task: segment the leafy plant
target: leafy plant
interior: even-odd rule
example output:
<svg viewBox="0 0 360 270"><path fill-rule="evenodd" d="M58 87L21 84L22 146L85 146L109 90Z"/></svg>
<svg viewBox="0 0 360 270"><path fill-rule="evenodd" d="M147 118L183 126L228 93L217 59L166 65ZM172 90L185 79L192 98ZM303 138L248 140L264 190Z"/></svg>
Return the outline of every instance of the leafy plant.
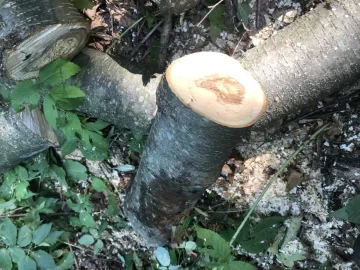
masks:
<svg viewBox="0 0 360 270"><path fill-rule="evenodd" d="M225 11L225 7L223 4L219 4L211 11L209 15L210 27L210 36L212 41L215 42L218 37L223 29L224 29Z"/></svg>
<svg viewBox="0 0 360 270"><path fill-rule="evenodd" d="M43 109L44 115L49 124L56 132L62 142L61 147L62 156L72 153L80 144L80 149L85 157L90 160L102 160L108 158L108 150L109 146L108 139L103 137L102 130L110 125L100 119L95 122L90 122L87 118L70 111L82 104L85 94L80 88L68 84L68 79L82 70L79 66L65 59L56 59L41 69L39 73L39 78L35 80L27 80L19 82L10 95L10 99L12 106L17 112L21 112L27 107L33 109L37 107L41 99L42 92L44 93L43 102Z"/></svg>
<svg viewBox="0 0 360 270"><path fill-rule="evenodd" d="M246 27L249 23L249 17L252 12L252 10L249 4L250 3L244 2L238 4L237 13L238 20L244 24Z"/></svg>
<svg viewBox="0 0 360 270"><path fill-rule="evenodd" d="M358 224L360 224L360 211L359 207L360 201L360 195L356 195L355 197L351 199L345 207L341 208L338 210L331 213L330 216L345 220L351 222Z"/></svg>
<svg viewBox="0 0 360 270"><path fill-rule="evenodd" d="M5 270L11 269L16 264L20 270L53 269L70 269L74 262L74 256L73 252L63 252L55 259L45 248L54 245L61 236L64 231L56 231L52 230L52 224L43 224L34 229L26 225L24 225L19 228L7 217L0 222L0 245L2 246L0 250L0 267Z"/></svg>

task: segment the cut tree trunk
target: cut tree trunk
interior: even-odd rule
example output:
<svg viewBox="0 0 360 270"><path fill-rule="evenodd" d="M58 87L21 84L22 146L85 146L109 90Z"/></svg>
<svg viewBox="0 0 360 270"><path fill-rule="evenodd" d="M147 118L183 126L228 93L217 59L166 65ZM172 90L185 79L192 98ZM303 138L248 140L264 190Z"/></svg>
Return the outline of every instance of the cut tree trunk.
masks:
<svg viewBox="0 0 360 270"><path fill-rule="evenodd" d="M120 65L109 56L99 51L88 49L84 49L73 61L82 67L82 71L72 79L71 83L81 88L86 93L85 102L77 109L90 116L102 119L118 126L127 128L137 133L148 134L157 110L156 99L156 90L160 80L161 76L151 79L150 82L144 85L141 74L137 74L129 71Z"/></svg>
<svg viewBox="0 0 360 270"><path fill-rule="evenodd" d="M0 101L0 174L9 169L10 169L26 159L44 150L53 145L57 142L56 136L41 112L39 108L33 110L25 109L22 113L17 113Z"/></svg>
<svg viewBox="0 0 360 270"><path fill-rule="evenodd" d="M89 29L89 24L77 10L69 0L0 0L0 76L6 74L7 77L17 80L22 80L36 77L40 68L59 57L69 59L73 58L83 47L87 41Z"/></svg>
<svg viewBox="0 0 360 270"><path fill-rule="evenodd" d="M268 104L265 114L254 126L241 130L234 130L218 126L198 116L169 94L165 83L160 86L160 92L164 93L160 98L159 111L150 133L138 171L125 203L125 210L128 218L138 233L144 237L149 246L159 246L170 242L172 228L191 210L206 189L217 179L222 165L232 147L252 130L263 131L272 126L279 127L279 123L290 114L295 113L319 100L323 97L354 83L360 79L360 5L354 0L344 0L340 2L332 1L322 4L271 38L263 45L248 52L245 58L240 60L243 65L262 86L267 96ZM192 99L184 103L190 105ZM165 97L168 102L160 101ZM219 65L214 60L213 65Z"/></svg>

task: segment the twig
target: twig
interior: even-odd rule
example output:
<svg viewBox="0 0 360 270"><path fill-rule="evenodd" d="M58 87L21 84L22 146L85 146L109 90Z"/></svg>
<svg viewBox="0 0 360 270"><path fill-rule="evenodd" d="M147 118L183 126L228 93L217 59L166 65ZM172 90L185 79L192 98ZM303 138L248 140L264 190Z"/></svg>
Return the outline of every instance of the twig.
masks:
<svg viewBox="0 0 360 270"><path fill-rule="evenodd" d="M139 44L133 51L131 54L131 57L133 57L139 49L149 38L154 32L164 21L164 19L161 19L149 32L142 40Z"/></svg>
<svg viewBox="0 0 360 270"><path fill-rule="evenodd" d="M317 136L329 126L329 124L326 124L320 128L306 141L283 163L278 171L273 175L268 183L255 202L245 216L245 217L242 222L237 229L235 233L231 239L229 245L231 246L234 242L242 229L250 217L253 212L260 202L265 194L271 186L292 161L302 150L302 149L310 143L310 141L317 137Z"/></svg>
<svg viewBox="0 0 360 270"><path fill-rule="evenodd" d="M164 19L164 23L160 41L160 48L158 58L158 67L159 69L163 69L165 66L167 52L169 39L170 37L170 33L172 29L172 13L169 11L165 14Z"/></svg>
<svg viewBox="0 0 360 270"><path fill-rule="evenodd" d="M106 51L106 53L109 53L110 50L113 49L113 48L118 40L119 40L132 29L142 21L145 17L144 15L143 17L142 17L135 22L127 29L118 37L113 40L111 45Z"/></svg>
<svg viewBox="0 0 360 270"><path fill-rule="evenodd" d="M220 0L220 1L215 4L216 5L211 6L211 9L209 11L196 26L198 27L209 15L218 5L224 1L225 0Z"/></svg>
<svg viewBox="0 0 360 270"><path fill-rule="evenodd" d="M7 218L9 218L24 217L28 215L28 213L24 214L16 214L4 215L0 215L0 219ZM43 215L50 216L68 216L73 214L71 213L48 213L50 214L45 214Z"/></svg>

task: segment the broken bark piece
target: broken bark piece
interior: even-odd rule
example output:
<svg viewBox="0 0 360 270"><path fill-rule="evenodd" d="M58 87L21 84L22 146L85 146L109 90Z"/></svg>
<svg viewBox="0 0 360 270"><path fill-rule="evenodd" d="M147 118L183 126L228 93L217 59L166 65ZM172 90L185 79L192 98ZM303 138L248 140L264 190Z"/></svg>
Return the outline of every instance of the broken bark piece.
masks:
<svg viewBox="0 0 360 270"><path fill-rule="evenodd" d="M171 228L185 216L189 213L206 189L216 181L223 165L232 149L242 136L247 136L247 129L231 128L232 127L246 127L251 125L260 118L265 107L266 99L260 85L242 67L237 61L223 54L204 52L186 56L176 61L167 69L165 78L161 81L158 90L158 103L159 109L150 133L148 139L135 180L126 198L125 209L127 217L133 226L146 240L149 246L160 246L169 242L171 237Z"/></svg>
<svg viewBox="0 0 360 270"><path fill-rule="evenodd" d="M31 111L28 108L19 114L14 111L7 105L0 102L0 174L9 169L10 169L26 159L38 153L43 151L49 147L55 145L57 142L56 136L41 112L39 108L37 108Z"/></svg>
<svg viewBox="0 0 360 270"><path fill-rule="evenodd" d="M22 80L37 77L39 69L59 57L67 59L73 58L83 47L87 41L89 29L89 24L77 10L69 0L16 0L0 1L0 75L6 74L7 77L16 80Z"/></svg>
<svg viewBox="0 0 360 270"><path fill-rule="evenodd" d="M89 115L106 121L121 127L125 127L139 133L147 134L149 131L157 110L156 99L156 89L161 79L161 75L151 79L150 82L144 85L141 73L137 74L129 71L120 65L108 55L99 51L91 49L84 49L73 61L82 68L82 71L72 79L71 84L78 86L85 92L86 96L83 103L78 110Z"/></svg>

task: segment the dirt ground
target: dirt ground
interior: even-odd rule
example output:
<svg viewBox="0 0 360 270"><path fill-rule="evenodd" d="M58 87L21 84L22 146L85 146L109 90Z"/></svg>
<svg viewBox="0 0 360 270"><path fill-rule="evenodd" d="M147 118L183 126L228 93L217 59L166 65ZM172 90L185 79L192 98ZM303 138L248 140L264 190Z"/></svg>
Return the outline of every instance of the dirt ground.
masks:
<svg viewBox="0 0 360 270"><path fill-rule="evenodd" d="M248 209L255 200L268 180L280 166L315 129L325 122L331 122L330 130L306 147L291 165L283 176L279 177L264 198L253 217L276 215L302 217L302 225L297 238L287 248L290 254L295 249L306 249L306 260L297 261L293 269L320 269L328 260L334 269L358 269L352 259L354 242L359 233L360 226L329 217L329 213L340 208L360 190L360 126L359 87L355 86L320 102L317 107L303 112L296 120L284 124L280 132L273 134L253 134L251 141L243 141L237 148L237 153L225 165L217 183L209 190L197 207L203 211L222 210L213 206L220 201L229 209L240 212ZM215 41L210 39L208 18L203 19L209 9L204 5L207 1L181 15L172 17L173 24L167 51L166 63L185 55L200 51L219 51L238 58L247 50L260 44L269 37L313 8L318 2L313 0L302 1L298 0L251 0L252 12L247 30L240 27L236 29L230 24L225 26ZM107 52L115 58L122 65L147 73L147 69L158 72L157 63L160 36L164 22L160 16L144 20L136 24L141 17L157 10L156 5L150 1L112 0L95 0L93 9L84 12L91 21L92 33L88 46ZM87 164L89 169L95 176L106 177L118 185L123 200L129 179L134 176L130 174L121 174L109 168L125 163L122 157L125 143L120 137L115 143L118 148L114 147L112 157L107 164L100 162ZM151 252L131 229L114 228L109 232L107 249L110 255L115 255L120 252L135 250L143 256L143 260L149 259ZM237 253L256 261L258 269L282 269L272 254L265 252L258 254L248 254L238 248ZM78 262L84 267L91 269L100 269L106 265L107 269L121 269L119 261L105 262L77 254L85 260ZM228 213L208 219L205 223L210 226L229 215ZM130 27L130 31L120 37Z"/></svg>

